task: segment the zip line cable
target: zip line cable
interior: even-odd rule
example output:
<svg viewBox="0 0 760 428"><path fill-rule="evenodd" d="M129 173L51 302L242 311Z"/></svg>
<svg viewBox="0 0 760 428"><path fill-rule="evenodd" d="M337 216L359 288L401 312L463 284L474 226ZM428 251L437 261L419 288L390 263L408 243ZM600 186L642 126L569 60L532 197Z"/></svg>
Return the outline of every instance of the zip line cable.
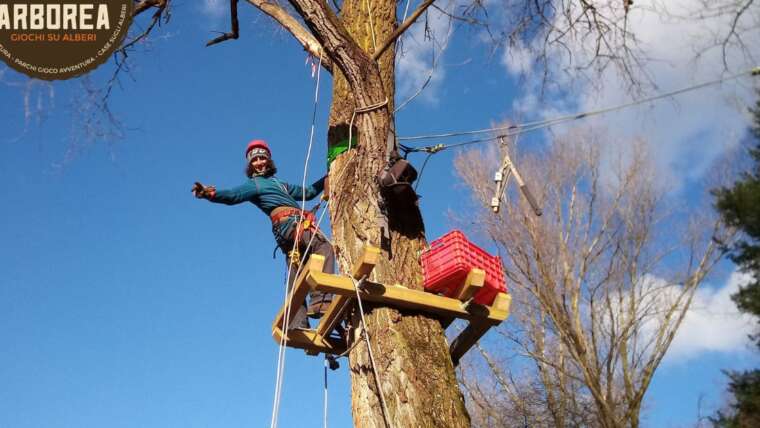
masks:
<svg viewBox="0 0 760 428"><path fill-rule="evenodd" d="M693 85L669 92L649 97L619 105L591 111L548 119L507 126L468 131L444 133L427 135L404 137L399 137L398 141L415 141L433 139L440 139L460 136L475 135L492 132L508 131L493 138L485 138L459 143L445 145L441 144L416 148L402 145L401 146L407 153L423 151L435 153L444 149L495 140L499 137L512 136L548 127L558 124L613 112L649 102L656 101L733 80L746 76L760 76L760 67L755 67L751 69L718 79Z"/></svg>
<svg viewBox="0 0 760 428"><path fill-rule="evenodd" d="M289 322L291 307L291 299L289 299L289 286L291 275L291 270L292 256L297 248L300 237L300 229L297 225L295 232L295 238L293 246L289 258L285 284L285 306L282 335L280 340L276 378L276 382L270 428L276 428L278 423L279 409L280 406L285 365L285 344L289 327ZM304 216L305 204L305 192L307 171L312 149L319 95L320 74L322 61L322 57L320 56L316 74L314 105L309 140L302 181L302 192L301 211L299 216L298 225L302 224ZM307 248L311 245L311 239ZM314 234L311 235L313 240Z"/></svg>

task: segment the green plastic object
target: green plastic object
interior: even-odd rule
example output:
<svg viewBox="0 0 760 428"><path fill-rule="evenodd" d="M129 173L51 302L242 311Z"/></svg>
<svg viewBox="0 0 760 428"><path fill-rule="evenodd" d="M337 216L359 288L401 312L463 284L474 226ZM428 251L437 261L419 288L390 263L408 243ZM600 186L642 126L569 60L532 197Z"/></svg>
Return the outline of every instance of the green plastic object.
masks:
<svg viewBox="0 0 760 428"><path fill-rule="evenodd" d="M336 144L328 147L327 158L328 169L333 161L337 158L337 156L345 152L349 149L349 142L348 138L347 138L340 141ZM355 135L351 139L352 141L351 148L355 148L358 144Z"/></svg>

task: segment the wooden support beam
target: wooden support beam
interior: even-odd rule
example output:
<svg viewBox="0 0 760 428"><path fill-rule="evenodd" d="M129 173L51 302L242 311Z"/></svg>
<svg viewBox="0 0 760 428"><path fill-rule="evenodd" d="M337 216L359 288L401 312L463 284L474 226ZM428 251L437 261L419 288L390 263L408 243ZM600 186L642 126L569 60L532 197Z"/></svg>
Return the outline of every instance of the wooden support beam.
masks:
<svg viewBox="0 0 760 428"><path fill-rule="evenodd" d="M500 324L480 319L473 319L470 323L450 345L450 352L453 364L456 366L461 358L491 327ZM507 315L508 317L511 303L511 296L505 293L498 293L491 307Z"/></svg>
<svg viewBox="0 0 760 428"><path fill-rule="evenodd" d="M278 313L272 326L273 330L276 328L282 329L284 324L285 312L289 301L290 307L288 322L288 326L296 315L299 308L305 300L309 290L309 283L305 280L310 273L317 272L321 273L325 263L325 258L320 255L312 254L308 260L295 281L292 288L289 293L286 302Z"/></svg>
<svg viewBox="0 0 760 428"><path fill-rule="evenodd" d="M450 345L450 353L454 366L458 365L460 359L488 330L494 323L483 320L472 320L469 324Z"/></svg>
<svg viewBox="0 0 760 428"><path fill-rule="evenodd" d="M480 269L474 268L468 274L463 283L459 288L456 298L461 301L464 302L471 298L483 287L485 279L485 271ZM444 330L454 321L455 317L449 317L440 317L439 320Z"/></svg>
<svg viewBox="0 0 760 428"><path fill-rule="evenodd" d="M342 295L335 295L325 314L323 315L317 328L317 333L322 336L328 336L339 323L349 306L352 300L350 297Z"/></svg>
<svg viewBox="0 0 760 428"><path fill-rule="evenodd" d="M351 306L352 297L344 295L334 295L333 300L326 312L323 316L317 329L317 333L322 336L328 336L345 315L346 310ZM379 248L373 247L368 245L364 247L362 255L355 263L352 270L352 276L358 280L365 277L367 278L379 261L381 252Z"/></svg>
<svg viewBox="0 0 760 428"><path fill-rule="evenodd" d="M371 282L365 282L365 287L361 295L363 300L387 305L393 307L423 311L440 315L468 319L481 318L498 323L507 318L508 311L492 307L477 305L473 305L469 312L463 308L461 302L457 299L434 295L423 291L410 289L399 285L388 286ZM347 277L327 274L311 271L306 279L310 286L324 292L348 296L355 295L353 280Z"/></svg>
<svg viewBox="0 0 760 428"><path fill-rule="evenodd" d="M330 338L325 338L317 334L315 330L298 330L289 330L286 340L286 346L304 349L309 355L316 355L320 353L339 354L345 352L346 348L341 342ZM279 343L282 339L282 330L276 327L273 331L273 338Z"/></svg>
<svg viewBox="0 0 760 428"><path fill-rule="evenodd" d="M512 297L505 293L499 293L491 306L472 304L466 306L461 303L469 301L484 286L485 272L479 269L471 269L454 299L396 285L383 285L366 280L379 260L381 250L368 246L352 268L352 277L322 273L325 257L312 255L294 283L287 300L292 306L288 322L292 321L310 290L317 290L335 295L331 304L316 330L291 330L287 332L286 342L287 346L303 349L310 355L316 355L320 353L343 354L347 346L340 340L331 338L330 334L343 318L356 295L355 280L365 279L364 286L359 292L363 300L393 307L427 312L439 317L445 329L455 318L470 320L469 324L450 345L451 358L456 366L462 357L488 330L508 317ZM283 339L283 330L285 305L280 310L272 326L273 337L278 342Z"/></svg>
<svg viewBox="0 0 760 428"><path fill-rule="evenodd" d="M493 303L492 302L492 307L500 311L506 312L508 316L510 310L512 297L506 293L498 293Z"/></svg>
<svg viewBox="0 0 760 428"><path fill-rule="evenodd" d="M365 245L361 256L355 263L352 270L352 276L358 280L370 274L379 261L381 252L379 248L367 245Z"/></svg>
<svg viewBox="0 0 760 428"><path fill-rule="evenodd" d="M459 301L465 302L474 296L483 287L485 278L485 271L476 268L471 270L468 274L463 284L460 288L456 297Z"/></svg>

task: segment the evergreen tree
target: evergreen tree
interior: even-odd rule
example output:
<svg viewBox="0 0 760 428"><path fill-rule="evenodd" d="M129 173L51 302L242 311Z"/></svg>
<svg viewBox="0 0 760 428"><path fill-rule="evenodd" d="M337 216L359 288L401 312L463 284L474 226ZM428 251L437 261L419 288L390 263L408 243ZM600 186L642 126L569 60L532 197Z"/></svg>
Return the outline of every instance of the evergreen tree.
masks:
<svg viewBox="0 0 760 428"><path fill-rule="evenodd" d="M752 111L754 118L751 132L755 142L749 153L754 160L753 169L742 174L741 178L730 188L722 188L716 191L716 207L727 223L740 229L745 237L730 249L730 257L744 271L753 275L752 281L740 289L732 298L740 310L760 318L760 99ZM730 428L739 427L760 427L760 368L743 372L729 372L729 392L735 397L727 412L720 411L711 420L714 426ZM760 332L752 337L760 348Z"/></svg>

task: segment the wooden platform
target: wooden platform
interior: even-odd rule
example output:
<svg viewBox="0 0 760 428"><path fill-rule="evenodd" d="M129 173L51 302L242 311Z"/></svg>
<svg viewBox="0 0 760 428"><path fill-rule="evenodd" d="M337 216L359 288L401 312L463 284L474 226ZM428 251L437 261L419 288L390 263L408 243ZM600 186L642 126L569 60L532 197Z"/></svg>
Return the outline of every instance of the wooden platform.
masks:
<svg viewBox="0 0 760 428"><path fill-rule="evenodd" d="M456 318L468 320L469 324L450 345L450 353L455 366L461 358L491 327L499 324L508 317L511 300L509 294L499 293L491 306L484 306L469 302L472 296L483 286L485 271L473 268L460 288L457 298L451 298L405 287L397 284L387 285L365 281L359 291L362 301L371 302L391 307L427 312L439 318L445 329ZM288 323L292 321L311 289L334 294L332 303L315 330L290 330L286 338L287 346L303 349L310 355L316 355L320 353L341 354L346 351L346 344L332 335L337 325L346 317L356 298L355 281L369 276L380 258L380 249L367 246L352 271L353 279L347 276L322 273L324 258L318 255L311 255L288 296L291 307ZM286 305L278 313L272 325L273 338L279 343L282 339Z"/></svg>

